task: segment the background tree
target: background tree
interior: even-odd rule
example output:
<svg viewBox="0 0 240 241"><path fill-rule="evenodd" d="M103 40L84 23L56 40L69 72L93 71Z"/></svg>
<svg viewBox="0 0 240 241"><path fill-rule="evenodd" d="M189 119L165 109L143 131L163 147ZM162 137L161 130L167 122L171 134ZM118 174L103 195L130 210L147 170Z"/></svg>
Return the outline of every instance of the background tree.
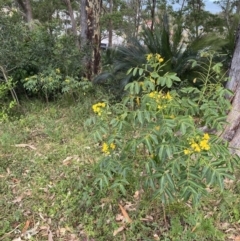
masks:
<svg viewBox="0 0 240 241"><path fill-rule="evenodd" d="M81 24L81 48L87 48L90 52L85 56L84 60L84 64L86 67L86 77L90 80L92 79L93 75L95 75L99 73L100 69L100 42L101 38L100 33L100 18L102 1L96 0L82 0L81 3L81 7L80 11L81 21L80 26Z"/></svg>
<svg viewBox="0 0 240 241"><path fill-rule="evenodd" d="M70 1L71 0L64 0L65 3L67 7L68 11L71 21L71 26L73 34L76 40L76 46L79 48L80 47L78 37L77 27L75 19L73 10L72 5Z"/></svg>
<svg viewBox="0 0 240 241"><path fill-rule="evenodd" d="M23 13L27 23L28 23L30 29L32 29L32 25L33 17L32 8L30 0L16 0L18 5L19 5L22 10Z"/></svg>

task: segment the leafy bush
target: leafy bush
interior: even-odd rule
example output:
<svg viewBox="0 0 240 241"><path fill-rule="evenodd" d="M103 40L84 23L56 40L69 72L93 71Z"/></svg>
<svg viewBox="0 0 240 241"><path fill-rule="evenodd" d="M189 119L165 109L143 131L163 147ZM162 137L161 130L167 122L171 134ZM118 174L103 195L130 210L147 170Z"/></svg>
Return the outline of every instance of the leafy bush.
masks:
<svg viewBox="0 0 240 241"><path fill-rule="evenodd" d="M2 103L0 107L0 122L5 121L7 121L9 118L9 116L14 107L18 104L15 99L10 101L8 97L9 91L12 88L12 84L10 80L9 83L1 82L1 79L0 81L0 102Z"/></svg>
<svg viewBox="0 0 240 241"><path fill-rule="evenodd" d="M199 51L211 48L217 50L223 45L223 41L213 34L208 34L200 36L189 41L182 35L185 31L184 26L180 21L171 26L167 15L164 15L161 19L160 23L156 24L154 29L152 32L149 28L145 28L137 38L130 39L127 45L122 45L113 50L108 51L106 60L104 64L105 68L101 74L94 80L99 83L106 83L116 92L121 95L126 84L137 79L138 76L133 76L132 73L126 74L129 68L135 68L144 64L146 64L146 59L143 55L160 53L165 59L165 64L162 69L163 73L174 72L183 80L188 79L195 75L188 60L191 59L199 60ZM188 87L192 83L187 83Z"/></svg>
<svg viewBox="0 0 240 241"><path fill-rule="evenodd" d="M104 101L93 105L93 111L97 114L85 123L95 129L95 139L102 143L102 152L106 155L98 163L95 182L102 190L121 191L123 195L127 193L142 189L152 197L158 198L165 204L182 200L191 200L195 204L199 202L202 195L207 195L207 187L218 186L224 190L224 177L233 178L233 168L238 159L229 153L228 144L219 138L217 134L204 133L199 125L206 123L211 128L221 129L225 120L222 115L230 105L224 96L227 92L215 78L215 84L211 81L208 73L217 72L218 67L210 62L205 74L206 80L202 79L203 83L200 89L191 87L182 89L187 94L182 96L175 91L167 91L175 82L181 80L173 73L166 73L161 76L161 70L164 66L162 57L158 55L147 55L147 64L140 68L132 68L128 72L140 76L140 80L130 83L125 87L126 95L122 102L112 106ZM218 106L217 110L212 110L213 106ZM160 91L157 87L162 86ZM217 77L213 74L211 78ZM153 71L149 72L150 67Z"/></svg>
<svg viewBox="0 0 240 241"><path fill-rule="evenodd" d="M76 46L74 37L69 35L62 35L57 24L57 23L38 24L37 20L34 24L34 28L30 31L26 25L22 22L21 17L17 12L12 17L1 14L0 19L3 27L0 28L0 42L2 43L0 47L0 65L5 67L7 74L12 77L16 85L19 95L23 93L23 86L21 80L35 75L39 76L43 74L45 79L49 75L50 69L54 70L59 68L64 76L73 76L80 79L81 75L81 67L80 63L82 58L82 53ZM45 89L43 82L42 85L41 83L42 88L35 88L34 90L34 94L41 95L43 89ZM30 85L34 86L34 81L32 78L32 84L30 81L27 87L33 89ZM48 91L53 88L56 89L56 85L49 87L44 92ZM57 80L51 84L56 84ZM37 90L42 90L38 94Z"/></svg>
<svg viewBox="0 0 240 241"><path fill-rule="evenodd" d="M84 91L87 91L92 88L92 83L85 79L79 81L74 78L70 76L64 76L59 68L55 69L50 68L36 75L33 75L28 77L23 80L22 80L24 88L30 93L35 94L43 94L47 102L49 101L49 97L54 97L54 98L60 93L73 95L74 93L80 89Z"/></svg>

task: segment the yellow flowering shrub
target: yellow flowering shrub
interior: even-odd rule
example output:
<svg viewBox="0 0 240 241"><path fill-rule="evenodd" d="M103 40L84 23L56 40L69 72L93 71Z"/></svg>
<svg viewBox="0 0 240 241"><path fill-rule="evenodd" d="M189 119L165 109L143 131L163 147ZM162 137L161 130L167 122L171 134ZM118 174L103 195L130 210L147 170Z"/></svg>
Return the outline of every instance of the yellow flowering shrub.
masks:
<svg viewBox="0 0 240 241"><path fill-rule="evenodd" d="M128 84L125 88L126 94L121 102L108 107L108 111L103 102L93 105L93 111L97 114L88 120L88 125L95 128L94 138L103 143L101 151L105 154L99 163L95 182L102 188L108 188L125 193L132 191L128 189L128 184L135 185L136 191L140 186L150 195L161 200L163 204L174 202L190 200L194 203L198 203L202 195L207 195L206 187L217 185L223 190L225 177L233 178L233 167L240 160L229 153L228 146L217 135L205 133L201 130L200 125L207 122L209 117L203 113L202 107L205 103L202 94L195 99L178 93L168 88L175 82L180 80L172 73L166 73L163 77L159 71L162 65L159 56L150 54L146 57L149 62L144 67L131 69L128 73L140 74L139 80ZM222 92L211 91L210 101L217 104L226 101ZM148 65L152 65L152 73L148 72ZM205 112L211 111L211 106ZM158 85L163 86L161 90Z"/></svg>

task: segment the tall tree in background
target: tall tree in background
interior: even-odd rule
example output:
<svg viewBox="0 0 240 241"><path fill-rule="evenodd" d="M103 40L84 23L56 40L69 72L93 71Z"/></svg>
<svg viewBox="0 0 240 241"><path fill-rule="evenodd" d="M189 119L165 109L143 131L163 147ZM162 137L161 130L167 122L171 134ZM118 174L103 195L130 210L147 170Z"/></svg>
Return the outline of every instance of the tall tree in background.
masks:
<svg viewBox="0 0 240 241"><path fill-rule="evenodd" d="M137 37L139 33L141 23L142 19L142 10L144 5L144 1L142 0L127 0L127 9L128 7L127 16L127 20L129 24L129 34L128 34L130 38L133 37Z"/></svg>
<svg viewBox="0 0 240 241"><path fill-rule="evenodd" d="M79 49L79 46L80 48L78 38L77 27L75 19L74 14L70 0L64 0L65 3L67 7L68 11L71 21L72 30L74 37L75 35L76 41L76 45Z"/></svg>
<svg viewBox="0 0 240 241"><path fill-rule="evenodd" d="M112 48L113 42L113 38L116 34L117 35L121 36L126 35L126 30L127 30L130 23L130 22L126 21L127 15L128 17L127 5L126 1L122 0L103 0L101 18L101 33L103 38L106 39L108 38L108 46Z"/></svg>
<svg viewBox="0 0 240 241"><path fill-rule="evenodd" d="M151 22L152 20L151 25L151 31L153 31L155 19L155 12L156 4L156 0L152 0L151 5Z"/></svg>
<svg viewBox="0 0 240 241"><path fill-rule="evenodd" d="M20 7L24 15L24 19L25 18L27 23L28 23L30 29L32 29L32 22L33 18L32 9L31 5L30 0L16 0L17 3Z"/></svg>
<svg viewBox="0 0 240 241"><path fill-rule="evenodd" d="M91 52L86 55L85 56L84 60L84 64L86 67L86 77L90 80L92 79L94 75L98 74L100 70L100 42L101 38L100 33L100 17L102 1L100 0L81 0L80 14L81 18L80 20L81 32L81 36L80 34L81 40L81 48L84 49L86 48Z"/></svg>

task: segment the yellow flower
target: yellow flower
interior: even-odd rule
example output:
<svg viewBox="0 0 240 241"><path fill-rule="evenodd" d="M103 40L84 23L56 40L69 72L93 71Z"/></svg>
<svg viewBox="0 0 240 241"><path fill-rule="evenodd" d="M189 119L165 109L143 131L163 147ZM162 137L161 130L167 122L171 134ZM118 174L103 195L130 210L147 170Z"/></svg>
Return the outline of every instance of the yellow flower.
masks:
<svg viewBox="0 0 240 241"><path fill-rule="evenodd" d="M152 98L154 98L156 93L155 91L150 93L149 92L149 97Z"/></svg>
<svg viewBox="0 0 240 241"><path fill-rule="evenodd" d="M149 61L152 59L153 55L154 54L148 54L146 58L148 62Z"/></svg>
<svg viewBox="0 0 240 241"><path fill-rule="evenodd" d="M201 150L201 149L198 144L194 142L194 143L191 144L191 148L196 152L200 152Z"/></svg>
<svg viewBox="0 0 240 241"><path fill-rule="evenodd" d="M104 142L102 148L102 152L109 155L110 153L108 144Z"/></svg>
<svg viewBox="0 0 240 241"><path fill-rule="evenodd" d="M60 73L60 69L58 68L54 71L58 74Z"/></svg>
<svg viewBox="0 0 240 241"><path fill-rule="evenodd" d="M168 91L166 95L167 96L165 96L167 100L172 100L172 97Z"/></svg>
<svg viewBox="0 0 240 241"><path fill-rule="evenodd" d="M163 58L159 58L158 60L161 64L164 60Z"/></svg>
<svg viewBox="0 0 240 241"><path fill-rule="evenodd" d="M113 143L112 144L111 142L110 147L113 151L116 147L117 146Z"/></svg>
<svg viewBox="0 0 240 241"><path fill-rule="evenodd" d="M191 154L191 151L187 149L185 149L184 152L185 155Z"/></svg>
<svg viewBox="0 0 240 241"><path fill-rule="evenodd" d="M155 129L155 130L159 131L160 130L160 126L156 126Z"/></svg>
<svg viewBox="0 0 240 241"><path fill-rule="evenodd" d="M204 140L209 140L210 138L209 134L207 133L205 133L203 137Z"/></svg>
<svg viewBox="0 0 240 241"><path fill-rule="evenodd" d="M102 112L102 110L105 106L106 108L106 103L103 102L101 103L102 102L98 103L92 106L92 108L94 112L95 113L99 115L100 116Z"/></svg>
<svg viewBox="0 0 240 241"><path fill-rule="evenodd" d="M71 81L68 79L66 79L65 82L68 83Z"/></svg>
<svg viewBox="0 0 240 241"><path fill-rule="evenodd" d="M202 142L201 140L199 144L201 149L204 150L209 150L210 148L209 143L208 145L208 140L202 140Z"/></svg>

